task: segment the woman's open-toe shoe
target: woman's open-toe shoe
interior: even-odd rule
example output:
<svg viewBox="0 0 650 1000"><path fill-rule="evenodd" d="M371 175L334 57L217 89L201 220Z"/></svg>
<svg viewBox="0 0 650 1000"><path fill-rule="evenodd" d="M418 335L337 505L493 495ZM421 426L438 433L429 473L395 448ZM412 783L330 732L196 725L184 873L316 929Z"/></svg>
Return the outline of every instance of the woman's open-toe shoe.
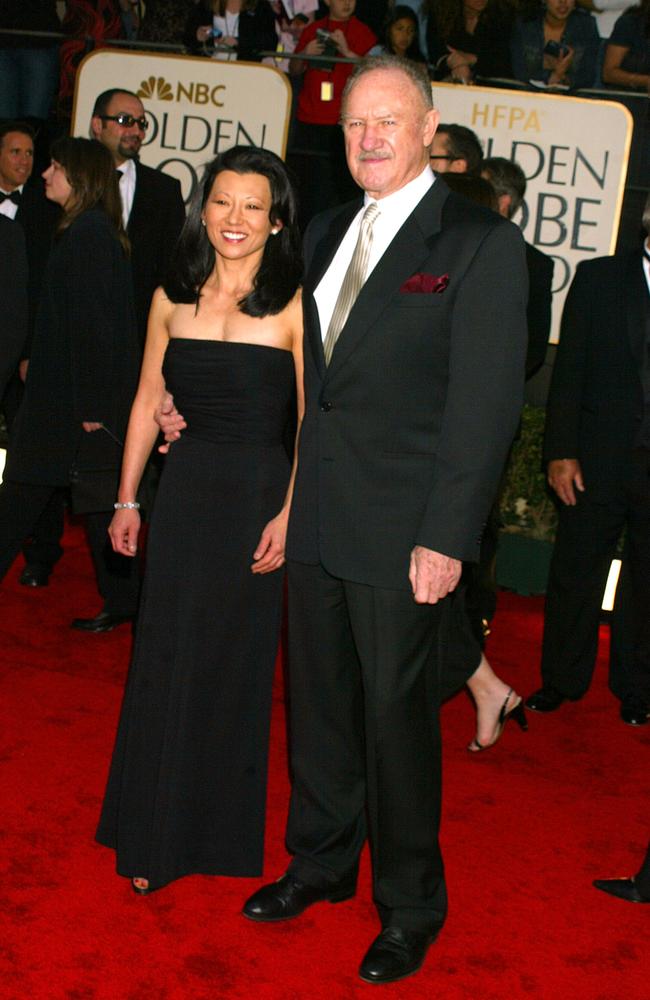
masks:
<svg viewBox="0 0 650 1000"><path fill-rule="evenodd" d="M473 753L477 753L485 750L494 745L499 739L503 731L506 722L511 718L515 720L523 731L527 731L528 727L524 705L522 698L514 693L514 689L511 688L508 693L499 713L493 735L489 742L483 744L475 737L473 741L468 745L468 750ZM514 695L515 701L514 705L508 710L508 705Z"/></svg>
<svg viewBox="0 0 650 1000"><path fill-rule="evenodd" d="M131 885L135 893L142 896L148 895L155 891L158 887L151 887L147 879L142 877L135 877L131 879Z"/></svg>

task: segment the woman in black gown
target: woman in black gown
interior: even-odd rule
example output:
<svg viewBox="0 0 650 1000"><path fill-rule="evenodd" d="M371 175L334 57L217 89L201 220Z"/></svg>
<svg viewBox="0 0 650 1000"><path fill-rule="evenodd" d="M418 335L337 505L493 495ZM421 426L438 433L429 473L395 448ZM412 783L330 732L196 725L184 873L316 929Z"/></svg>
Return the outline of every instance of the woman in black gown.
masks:
<svg viewBox="0 0 650 1000"><path fill-rule="evenodd" d="M167 456L150 526L145 580L134 651L97 839L116 850L118 873L132 879L135 891L147 893L189 873L253 876L261 874L271 689L280 623L285 534L293 481L283 438L297 393L299 426L302 410L302 318L299 287L301 268L294 196L282 160L266 150L235 146L210 164L182 232L169 281L154 294L141 377L129 424L116 512L110 531L115 551L134 555L140 526L136 499L139 482L158 430L154 415L167 387L185 418L188 428Z"/></svg>

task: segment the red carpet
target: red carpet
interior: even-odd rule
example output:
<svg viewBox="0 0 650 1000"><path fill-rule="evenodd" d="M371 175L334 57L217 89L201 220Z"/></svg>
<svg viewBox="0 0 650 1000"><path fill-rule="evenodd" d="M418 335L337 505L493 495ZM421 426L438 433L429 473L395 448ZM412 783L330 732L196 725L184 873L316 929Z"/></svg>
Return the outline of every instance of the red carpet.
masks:
<svg viewBox="0 0 650 1000"><path fill-rule="evenodd" d="M446 752L443 839L450 896L449 921L419 976L384 988L362 984L355 975L359 960L378 928L370 897L367 860L363 866L358 897L339 906L319 905L295 923L258 926L239 917L240 905L260 881L190 877L149 898L139 898L114 874L112 853L94 843L93 838L129 655L129 628L123 627L108 635L85 636L68 629L72 616L97 611L88 557L78 527L68 530L65 555L46 591L18 587L15 566L1 590L0 732L2 877L0 896L0 997L15 1000L240 1000L338 1000L374 994L389 998L463 1000L529 998L555 1000L647 1000L650 996L650 908L613 900L590 887L593 877L632 873L643 856L650 828L648 803L650 727L636 731L619 723L616 703L607 690L604 657L588 697L550 717L531 716L527 735L512 727L497 748L476 759L464 750L472 733L473 711L463 694L445 708L443 721ZM526 694L537 684L542 601L502 594L489 652L497 669ZM273 720L266 870L267 878L280 875L286 862L282 839L288 790L281 690L278 680Z"/></svg>

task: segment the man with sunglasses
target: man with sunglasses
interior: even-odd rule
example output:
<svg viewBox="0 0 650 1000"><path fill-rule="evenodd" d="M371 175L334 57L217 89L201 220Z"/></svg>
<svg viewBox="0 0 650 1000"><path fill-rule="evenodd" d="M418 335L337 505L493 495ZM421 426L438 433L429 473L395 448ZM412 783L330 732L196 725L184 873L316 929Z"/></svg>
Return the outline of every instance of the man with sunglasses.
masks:
<svg viewBox="0 0 650 1000"><path fill-rule="evenodd" d="M430 152L430 166L437 173L467 173L475 176L480 172L483 156L483 152L479 139L473 131L463 125L441 123L434 137Z"/></svg>
<svg viewBox="0 0 650 1000"><path fill-rule="evenodd" d="M100 94L96 100L91 121L91 135L110 150L120 176L119 182L124 224L131 243L131 259L138 330L144 346L149 308L154 291L162 282L166 273L171 253L184 222L185 212L179 180L142 164L138 158L148 124L142 102L135 94L119 89L111 89ZM74 618L72 627L82 631L97 633L109 631L122 622L133 618L137 610L139 574L132 570L128 582L110 574L99 580L105 606L92 618ZM89 518L88 529L89 543L97 565L104 565L100 556L108 542L105 522ZM156 478L152 474L150 486Z"/></svg>
<svg viewBox="0 0 650 1000"><path fill-rule="evenodd" d="M144 344L148 314L153 293L164 278L171 253L185 218L185 209L178 180L162 172L143 165L139 160L139 153L145 137L148 124L143 104L135 94L125 90L111 89L100 94L96 100L91 121L92 136L108 148L120 173L120 189L125 227L131 243L131 255L138 326Z"/></svg>

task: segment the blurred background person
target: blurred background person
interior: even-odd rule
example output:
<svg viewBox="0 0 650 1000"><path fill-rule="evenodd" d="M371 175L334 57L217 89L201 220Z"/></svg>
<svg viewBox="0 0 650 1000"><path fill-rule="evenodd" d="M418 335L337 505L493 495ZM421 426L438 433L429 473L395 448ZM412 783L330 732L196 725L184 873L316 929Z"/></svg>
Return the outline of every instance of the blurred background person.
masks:
<svg viewBox="0 0 650 1000"><path fill-rule="evenodd" d="M541 669L542 687L527 698L527 707L545 714L557 710L566 700L577 701L588 691L595 666L602 601L608 574L622 534L625 530L624 565L627 571L625 602L629 604L632 656L610 656L609 688L620 701L620 719L629 726L645 726L650 718L650 197L641 218L647 235L634 251L580 262L564 305L560 337L547 405L543 454L549 483L559 498L559 518L546 593Z"/></svg>
<svg viewBox="0 0 650 1000"><path fill-rule="evenodd" d="M60 39L4 34L0 33L0 118L47 120L57 92L59 76L59 51ZM56 0L2 0L0 7L0 28L9 29L16 31L57 33L61 31Z"/></svg>
<svg viewBox="0 0 650 1000"><path fill-rule="evenodd" d="M468 174L474 176L479 176L483 159L483 149L477 134L465 126L453 123L441 123L434 136L430 151L430 166L437 173L445 174L450 173Z"/></svg>
<svg viewBox="0 0 650 1000"><path fill-rule="evenodd" d="M318 0L268 0L276 20L276 30L278 37L278 52L289 54L294 52L297 44L304 28L315 19L319 5ZM289 72L289 59L278 58L272 63L284 71ZM297 80L294 76L292 80Z"/></svg>
<svg viewBox="0 0 650 1000"><path fill-rule="evenodd" d="M418 21L417 16L411 7L403 5L396 5L388 15L383 27L380 44L373 47L370 52L371 55L390 53L420 63L425 63L426 59L420 49L418 39Z"/></svg>
<svg viewBox="0 0 650 1000"><path fill-rule="evenodd" d="M422 0L422 11L427 17L427 52L429 63L434 65L436 78L470 85L478 77L510 78L512 74L509 47L509 38L513 18L512 7L503 0Z"/></svg>
<svg viewBox="0 0 650 1000"><path fill-rule="evenodd" d="M104 601L104 612L113 626L133 617L137 603L139 581L132 562L109 551L107 531L111 517L127 418L137 379L139 352L126 233L123 228L117 180L109 152L92 140L63 138L53 145L51 165L44 173L47 197L63 208L56 239L43 280L24 398L13 428L4 481L0 487L0 578L5 575L26 536L30 534L55 489L70 485L76 511L85 513L98 587Z"/></svg>
<svg viewBox="0 0 650 1000"><path fill-rule="evenodd" d="M138 39L149 42L182 45L186 21L195 4L195 0L147 0L138 32Z"/></svg>
<svg viewBox="0 0 650 1000"><path fill-rule="evenodd" d="M300 221L302 229L318 211L344 202L358 194L358 189L350 177L345 160L342 132L339 122L343 88L354 67L352 62L311 63L304 60L291 59L290 74L303 77L298 99L290 161L297 174L300 197ZM303 53L308 56L328 56L355 59L369 52L377 40L370 28L354 16L356 0L325 0L329 16L314 21L305 28L296 47L296 54Z"/></svg>
<svg viewBox="0 0 650 1000"><path fill-rule="evenodd" d="M596 81L599 49L599 35L594 18L583 9L575 10L575 0L538 0L533 5L518 16L512 31L511 46L511 55L514 77L522 82L550 88L575 89L592 87Z"/></svg>
<svg viewBox="0 0 650 1000"><path fill-rule="evenodd" d="M37 305L44 273L61 210L59 206L46 198L42 178L34 175L34 131L28 123L17 121L9 121L0 126L0 214L13 221L23 231L27 257L28 320L13 370L9 372L0 392L0 403L9 432L23 397L23 388L28 368ZM64 524L65 490L55 491L23 546L25 565L19 578L22 585L37 587L47 585L53 568L62 554L61 541Z"/></svg>
<svg viewBox="0 0 650 1000"><path fill-rule="evenodd" d="M642 0L637 6L630 7L615 23L605 51L603 70L603 80L605 84L634 89L647 89L650 85L650 0Z"/></svg>
<svg viewBox="0 0 650 1000"><path fill-rule="evenodd" d="M27 331L28 318L27 295L28 268L24 234L19 226L0 214L0 247L2 252L0 258L0 393L1 395L18 362Z"/></svg>
<svg viewBox="0 0 650 1000"><path fill-rule="evenodd" d="M187 16L184 33L184 42L189 51L198 55L209 55L217 60L232 61L236 60L261 61L261 51L276 50L277 40L274 15L267 0L200 0Z"/></svg>

